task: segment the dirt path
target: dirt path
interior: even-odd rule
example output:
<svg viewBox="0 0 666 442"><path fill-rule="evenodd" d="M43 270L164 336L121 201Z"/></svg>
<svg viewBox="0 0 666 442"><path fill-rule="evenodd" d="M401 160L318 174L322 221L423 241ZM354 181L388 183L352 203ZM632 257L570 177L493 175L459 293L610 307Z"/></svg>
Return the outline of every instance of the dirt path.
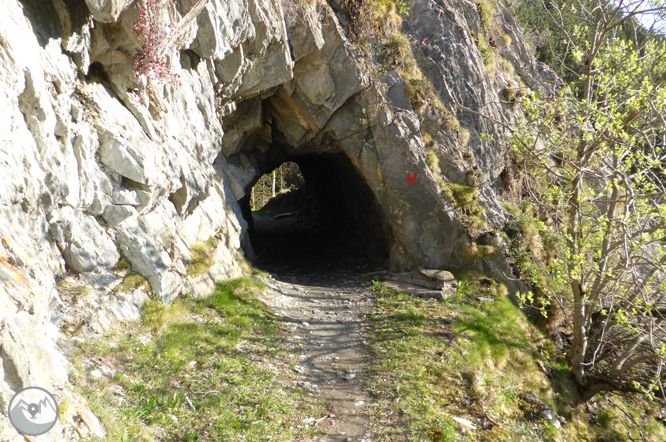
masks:
<svg viewBox="0 0 666 442"><path fill-rule="evenodd" d="M276 313L290 319L289 327L294 331L292 337L303 349L297 369L301 374L300 386L327 401L329 405L327 417L316 424L328 433L316 440L323 441L335 441L372 442L370 427L365 411L371 399L363 387L366 376L366 352L362 334L365 321L364 317L372 301L370 292L363 288L355 276L330 275L310 276L307 281L296 282L268 280L270 290L266 291L264 301L273 308Z"/></svg>

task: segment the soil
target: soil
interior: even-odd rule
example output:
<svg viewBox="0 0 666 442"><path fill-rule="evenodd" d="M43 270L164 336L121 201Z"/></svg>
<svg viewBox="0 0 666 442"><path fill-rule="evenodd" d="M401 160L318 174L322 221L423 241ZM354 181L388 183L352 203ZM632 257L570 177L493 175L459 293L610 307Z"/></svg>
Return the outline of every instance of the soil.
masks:
<svg viewBox="0 0 666 442"><path fill-rule="evenodd" d="M298 386L325 400L328 404L326 416L314 423L327 434L317 437L319 441L337 441L371 442L372 436L366 410L372 399L364 387L367 374L367 343L363 337L367 321L367 314L373 302L372 293L367 290L369 283L359 282L360 275L380 270L375 264L367 262L345 239L331 233L304 217L288 216L280 218L255 217L258 242L265 250L259 250L254 265L271 274L263 300L278 314L284 316L293 332L292 339L303 348L296 370L301 374Z"/></svg>

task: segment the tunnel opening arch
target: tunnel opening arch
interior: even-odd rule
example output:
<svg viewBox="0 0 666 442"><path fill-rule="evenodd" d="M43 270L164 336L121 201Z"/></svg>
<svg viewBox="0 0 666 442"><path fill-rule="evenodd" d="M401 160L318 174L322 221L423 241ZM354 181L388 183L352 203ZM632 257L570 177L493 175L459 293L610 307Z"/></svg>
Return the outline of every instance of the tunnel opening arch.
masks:
<svg viewBox="0 0 666 442"><path fill-rule="evenodd" d="M242 169L245 179L241 197L237 199L242 215L248 226L242 245L246 258L274 269L278 261L283 260L284 268L345 266L350 267L387 268L390 263L391 248L394 242L393 231L374 194L353 162L343 150L329 147L323 152L297 148L280 143L263 144L250 144L244 150L226 159L227 167ZM303 186L290 195L290 212L275 217L258 214L251 208L251 191L263 175L269 174L287 161L298 165L304 179Z"/></svg>

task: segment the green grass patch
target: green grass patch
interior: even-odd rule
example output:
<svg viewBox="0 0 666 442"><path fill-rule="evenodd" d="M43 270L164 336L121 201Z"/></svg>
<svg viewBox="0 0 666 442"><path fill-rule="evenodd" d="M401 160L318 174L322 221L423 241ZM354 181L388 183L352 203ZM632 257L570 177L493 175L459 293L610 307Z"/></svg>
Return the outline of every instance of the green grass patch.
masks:
<svg viewBox="0 0 666 442"><path fill-rule="evenodd" d="M190 249L190 253L191 257L188 268L188 275L193 276L198 276L208 272L212 264L212 255L218 244L218 239L212 237L203 242L193 244Z"/></svg>
<svg viewBox="0 0 666 442"><path fill-rule="evenodd" d="M433 173L437 176L441 175L441 170L439 164L439 158L436 152L435 151L431 151L427 153L426 159L426 163Z"/></svg>
<svg viewBox="0 0 666 442"><path fill-rule="evenodd" d="M101 419L109 434L108 440L144 441L161 440L196 441L278 440L285 441L312 440L317 429L302 422L307 417L319 418L324 411L322 403L300 390L290 387L294 377L289 356L298 351L288 349L283 343L285 332L279 321L256 297L256 293L264 288L263 284L249 277L220 283L209 298L185 299L169 307L152 301L146 303L141 323L130 327L125 333L108 337L102 341L86 343L75 358L76 369L71 380ZM93 358L116 371L116 376L95 378L88 375L93 368L84 362Z"/></svg>
<svg viewBox="0 0 666 442"><path fill-rule="evenodd" d="M140 288L144 288L146 291L150 291L150 286L147 280L142 276L136 273L132 272L123 278L123 282L114 288L114 292L123 293L129 293Z"/></svg>
<svg viewBox="0 0 666 442"><path fill-rule="evenodd" d="M378 281L373 287L377 294L376 306L371 316L373 340L370 351L372 357L369 385L377 400L370 410L372 420L380 430L377 441L486 441L519 440L533 441L554 440L561 432L550 427L543 421L526 418L517 398L521 392L534 392L549 406L556 407L552 385L536 363L548 363L539 353L535 342L544 338L527 320L523 313L508 299L506 288L481 274L473 272L454 272L460 284L458 294L444 302L426 301L385 289ZM454 421L453 416L471 420L479 429L470 432ZM484 418L496 423L483 431L479 425ZM496 302L479 302L478 297L494 298Z"/></svg>
<svg viewBox="0 0 666 442"><path fill-rule="evenodd" d="M395 67L400 71L402 77L406 79L419 76L419 69L412 50L409 40L401 33L397 32L389 39L384 44L384 65Z"/></svg>

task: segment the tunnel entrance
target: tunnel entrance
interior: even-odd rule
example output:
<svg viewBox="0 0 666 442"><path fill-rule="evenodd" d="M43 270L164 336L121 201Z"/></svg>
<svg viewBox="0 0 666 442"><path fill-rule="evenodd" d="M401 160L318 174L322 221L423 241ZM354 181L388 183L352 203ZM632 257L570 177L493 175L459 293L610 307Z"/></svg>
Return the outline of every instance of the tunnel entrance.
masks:
<svg viewBox="0 0 666 442"><path fill-rule="evenodd" d="M249 225L249 237L252 250L245 250L254 266L274 274L297 277L334 273L342 269L357 272L364 272L387 266L391 241L391 231L370 189L355 169L348 157L342 153L325 153L282 157L281 161L260 165L262 175L254 180L240 203L243 215ZM276 196L265 204L267 191L272 196L274 170ZM285 165L289 168L288 182L285 184ZM279 184L281 172L283 188L281 193ZM297 165L298 173L294 173L293 164Z"/></svg>

